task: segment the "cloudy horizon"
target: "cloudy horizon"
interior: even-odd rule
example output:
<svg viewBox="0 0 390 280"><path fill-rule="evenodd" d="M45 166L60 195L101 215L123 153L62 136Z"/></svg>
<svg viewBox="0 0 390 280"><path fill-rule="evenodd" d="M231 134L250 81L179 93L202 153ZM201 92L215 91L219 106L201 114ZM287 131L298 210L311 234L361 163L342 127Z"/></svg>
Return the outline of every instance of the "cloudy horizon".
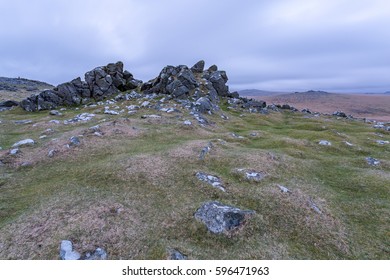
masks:
<svg viewBox="0 0 390 280"><path fill-rule="evenodd" d="M3 13L1 19L0 76L11 77L21 77L43 81L56 85L73 79L98 66L122 60L126 69L139 79L146 81L157 76L164 66L185 64L191 66L201 59L205 60L207 66L214 64L227 72L231 90L252 89L283 91L323 90L335 92L367 92L382 93L390 90L390 30L390 3L385 0L265 0L221 1L191 0L187 1L171 0L164 1L150 0L120 0L102 1L82 0L52 1L48 0L26 1L16 0L12 1L0 0Z"/></svg>

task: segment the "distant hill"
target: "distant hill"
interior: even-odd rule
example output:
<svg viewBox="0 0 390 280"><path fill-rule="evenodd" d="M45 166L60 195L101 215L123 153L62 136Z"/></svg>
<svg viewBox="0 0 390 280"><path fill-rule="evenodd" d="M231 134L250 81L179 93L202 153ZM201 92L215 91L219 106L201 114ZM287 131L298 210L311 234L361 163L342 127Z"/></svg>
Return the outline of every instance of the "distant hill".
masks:
<svg viewBox="0 0 390 280"><path fill-rule="evenodd" d="M237 92L242 96L246 97L247 96L272 96L284 94L288 94L288 92L267 91L264 90L252 89L244 89L246 90L241 90Z"/></svg>
<svg viewBox="0 0 390 280"><path fill-rule="evenodd" d="M50 89L54 87L53 85L44 82L22 78L16 78L0 77L0 101L9 100L9 99L19 101L27 97L32 94L41 92L46 89Z"/></svg>

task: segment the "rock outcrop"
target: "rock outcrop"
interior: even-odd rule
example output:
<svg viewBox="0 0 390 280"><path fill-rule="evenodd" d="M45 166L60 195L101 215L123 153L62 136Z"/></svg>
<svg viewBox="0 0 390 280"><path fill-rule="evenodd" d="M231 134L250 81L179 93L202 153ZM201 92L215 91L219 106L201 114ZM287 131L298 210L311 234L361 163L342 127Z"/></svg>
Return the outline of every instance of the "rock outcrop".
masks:
<svg viewBox="0 0 390 280"><path fill-rule="evenodd" d="M218 234L228 234L234 230L240 228L245 222L249 216L256 212L249 210L242 210L238 208L226 205L216 201L205 202L195 213L195 218L205 224L208 230L213 233Z"/></svg>
<svg viewBox="0 0 390 280"><path fill-rule="evenodd" d="M135 79L131 73L123 70L123 62L118 62L116 63L111 63L106 66L98 67L86 73L84 82L79 77L69 82L63 83L52 89L44 91L37 95L33 95L26 99L20 102L20 106L27 111L32 111L49 110L57 108L59 106L68 106L84 104L89 102L92 100L98 101L123 91L130 90L138 87L142 82L142 81Z"/></svg>

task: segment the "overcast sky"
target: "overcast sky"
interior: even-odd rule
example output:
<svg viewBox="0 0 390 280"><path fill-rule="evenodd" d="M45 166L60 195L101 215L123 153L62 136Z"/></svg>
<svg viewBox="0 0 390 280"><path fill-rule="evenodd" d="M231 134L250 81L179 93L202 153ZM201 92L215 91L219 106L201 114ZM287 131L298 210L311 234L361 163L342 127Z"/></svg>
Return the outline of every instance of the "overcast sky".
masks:
<svg viewBox="0 0 390 280"><path fill-rule="evenodd" d="M0 0L0 76L30 78L57 84L71 80L98 66L121 60L134 76L145 81L156 77L164 66L184 64L191 66L199 60L204 59L207 66L214 64L227 71L230 89L246 89L251 88L290 91L315 89L332 91L379 92L390 91L390 0L243 0L237 1L187 0L36 0L32 1L12 0Z"/></svg>

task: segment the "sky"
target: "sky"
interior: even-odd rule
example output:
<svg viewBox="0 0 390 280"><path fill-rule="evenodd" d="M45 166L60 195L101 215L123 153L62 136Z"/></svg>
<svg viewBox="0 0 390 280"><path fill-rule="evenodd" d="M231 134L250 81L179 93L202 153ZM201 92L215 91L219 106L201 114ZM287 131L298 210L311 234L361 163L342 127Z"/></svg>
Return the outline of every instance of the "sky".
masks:
<svg viewBox="0 0 390 280"><path fill-rule="evenodd" d="M43 81L56 85L73 79L96 67L123 60L126 69L138 79L145 81L155 78L165 65L192 65L202 59L206 61L206 67L214 64L228 73L230 90L252 89L287 91L324 90L334 92L381 92L390 91L390 0L264 0L163 0L36 0L32 1L12 0L0 0L0 76L11 77L21 77Z"/></svg>

